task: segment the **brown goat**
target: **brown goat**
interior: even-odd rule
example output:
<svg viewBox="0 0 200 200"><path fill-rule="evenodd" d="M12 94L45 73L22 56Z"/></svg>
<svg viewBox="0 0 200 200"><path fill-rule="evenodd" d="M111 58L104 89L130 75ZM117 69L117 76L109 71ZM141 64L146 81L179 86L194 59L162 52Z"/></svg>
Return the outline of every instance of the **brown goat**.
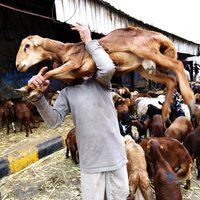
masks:
<svg viewBox="0 0 200 200"><path fill-rule="evenodd" d="M32 133L32 129L30 124L31 122L31 112L29 108L26 103L22 102L24 101L18 101L20 102L16 102L14 108L15 106L15 115L18 120L19 120L20 124L20 131L22 131L22 125L24 125L26 130L26 137L30 136L29 135L29 132Z"/></svg>
<svg viewBox="0 0 200 200"><path fill-rule="evenodd" d="M114 30L107 35L99 39L100 44L109 54L116 65L116 71L115 75L122 75L131 71L136 70L142 77L165 85L166 87L166 97L162 109L162 115L164 120L169 118L171 100L173 96L173 92L176 85L175 77L169 76L165 73L169 70L173 71L176 74L182 95L184 100L190 107L193 112L194 108L195 100L194 94L189 85L186 75L185 75L183 63L177 59L177 52L173 43L167 37L160 33L136 27L130 27L126 28L122 28ZM53 60L62 66L46 72L47 67L42 69L39 73L44 74L44 78L48 79L52 78L57 79L61 79L66 81L92 75L96 72L96 67L94 62L85 49L84 43L64 43L36 35L34 36L30 36L23 39L16 57L16 66L19 71L24 72L33 65L45 60ZM20 92L27 93L28 91L29 98L33 98L46 89L46 87L38 89L33 86L29 87L27 86L17 90ZM156 65L159 72L156 72L155 67Z"/></svg>
<svg viewBox="0 0 200 200"><path fill-rule="evenodd" d="M194 111L194 115L192 117L192 123L194 128L195 128L200 125L200 105L196 104L195 107Z"/></svg>
<svg viewBox="0 0 200 200"><path fill-rule="evenodd" d="M77 164L79 163L78 149L76 139L76 132L75 128L72 128L67 135L66 139L65 140L66 148L67 146L66 153L66 158L69 158L69 151L71 154L72 159L76 165Z"/></svg>
<svg viewBox="0 0 200 200"><path fill-rule="evenodd" d="M163 119L161 115L157 114L155 115L153 115L151 121L149 125L149 132L151 137L163 137L164 135L165 129Z"/></svg>
<svg viewBox="0 0 200 200"><path fill-rule="evenodd" d="M3 126L5 122L7 129L7 134L9 134L10 130L10 125L11 123L14 132L16 133L16 129L14 121L14 103L10 100L5 100L0 102L0 115L1 125Z"/></svg>
<svg viewBox="0 0 200 200"><path fill-rule="evenodd" d="M145 156L150 169L149 173L153 175L154 174L154 170L153 165L152 156L149 150L147 147L150 140L157 140L163 148L160 150L163 157L170 165L172 169L176 172L178 179L186 180L185 190L190 188L190 181L192 177L191 170L192 172L193 163L192 159L189 153L185 147L177 140L172 138L164 137L157 137L153 138L143 138L139 144L141 145L145 152Z"/></svg>
<svg viewBox="0 0 200 200"><path fill-rule="evenodd" d="M197 175L197 179L200 180L200 125L194 129L191 133L186 136L183 142L183 144L189 152L193 160L196 159L196 164L198 173Z"/></svg>
<svg viewBox="0 0 200 200"><path fill-rule="evenodd" d="M147 165L146 163L144 151L140 145L136 143L135 142L129 135L126 135L124 138L125 143L125 147L128 161L127 166L129 181L129 185L131 189L131 200L134 200L135 198L135 194L138 189L140 189L141 193L142 193L145 200L149 200L152 199L151 192L150 182L147 171Z"/></svg>
<svg viewBox="0 0 200 200"><path fill-rule="evenodd" d="M187 117L183 116L178 116L180 117L177 117L167 129L165 132L165 136L167 137L171 137L178 140L179 142L183 142L185 137L190 133L193 131L193 127L192 123Z"/></svg>
<svg viewBox="0 0 200 200"><path fill-rule="evenodd" d="M161 153L161 149L163 148L157 140L152 140L148 141L148 146L150 153L152 156L152 161L154 168L155 173L154 173L153 177L154 187L156 195L156 200L182 200L182 195L180 185L175 173L172 169L170 165L163 157Z"/></svg>

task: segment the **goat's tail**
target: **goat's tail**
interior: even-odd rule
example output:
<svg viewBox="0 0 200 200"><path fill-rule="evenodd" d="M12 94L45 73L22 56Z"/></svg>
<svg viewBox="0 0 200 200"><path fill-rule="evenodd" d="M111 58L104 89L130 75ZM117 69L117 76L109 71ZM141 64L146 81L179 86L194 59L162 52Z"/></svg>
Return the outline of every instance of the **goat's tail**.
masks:
<svg viewBox="0 0 200 200"><path fill-rule="evenodd" d="M140 182L139 189L140 187L141 196L144 197L145 200L151 200L152 198L151 189L150 182L147 172L145 173L143 173L140 178Z"/></svg>
<svg viewBox="0 0 200 200"><path fill-rule="evenodd" d="M176 49L174 45L171 40L167 38L167 40L165 36L163 37L165 38L161 39L160 44L160 52L164 55L170 58L177 59L178 56L177 53Z"/></svg>
<svg viewBox="0 0 200 200"><path fill-rule="evenodd" d="M182 179L187 180L185 179L191 178L192 164L189 164L189 166L185 166L182 164L180 169L176 172L178 179Z"/></svg>
<svg viewBox="0 0 200 200"><path fill-rule="evenodd" d="M145 200L145 199L140 188L138 187L134 196L135 196L135 200Z"/></svg>

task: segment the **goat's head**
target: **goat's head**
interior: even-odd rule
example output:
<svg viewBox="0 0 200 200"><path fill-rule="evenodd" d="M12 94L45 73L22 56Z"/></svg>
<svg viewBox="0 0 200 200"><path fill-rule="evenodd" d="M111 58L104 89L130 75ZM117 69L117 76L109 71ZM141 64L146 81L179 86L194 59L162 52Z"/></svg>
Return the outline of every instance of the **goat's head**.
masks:
<svg viewBox="0 0 200 200"><path fill-rule="evenodd" d="M129 135L125 135L124 138L124 142L126 146L130 145L134 145L135 143L135 142L131 136Z"/></svg>
<svg viewBox="0 0 200 200"><path fill-rule="evenodd" d="M42 47L41 46L43 39L43 38L37 35L33 35L35 36L29 36L23 39L22 41L16 57L16 64L17 70L23 72L27 71L30 67L46 59L45 57L44 59L44 51Z"/></svg>
<svg viewBox="0 0 200 200"><path fill-rule="evenodd" d="M159 141L158 141L155 139L150 139L147 144L147 149L148 153L151 151L155 151L160 150L164 148L163 145L160 144Z"/></svg>

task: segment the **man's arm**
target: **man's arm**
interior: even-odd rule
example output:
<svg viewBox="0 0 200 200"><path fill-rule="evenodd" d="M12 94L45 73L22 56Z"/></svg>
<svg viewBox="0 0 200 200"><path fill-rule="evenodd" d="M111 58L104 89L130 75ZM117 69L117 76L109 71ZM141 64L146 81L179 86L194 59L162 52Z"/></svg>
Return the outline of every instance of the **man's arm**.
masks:
<svg viewBox="0 0 200 200"><path fill-rule="evenodd" d="M37 101L33 102L33 103L36 107L42 118L45 122L49 128L55 128L59 127L64 120L65 116L69 113L69 109L67 99L63 94L63 93L62 89L60 94L59 94L55 103L55 106L52 107L46 100L44 96L43 96Z"/></svg>
<svg viewBox="0 0 200 200"><path fill-rule="evenodd" d="M88 26L84 24L77 23L73 26L72 30L78 30L82 41L85 43L86 47L85 47L88 52L91 56L95 63L97 67L96 79L102 84L107 87L110 87L110 82L113 75L115 71L115 66L113 62L106 51L102 48L97 40L92 40L90 31Z"/></svg>
<svg viewBox="0 0 200 200"><path fill-rule="evenodd" d="M96 79L103 85L109 88L111 83L111 79L115 71L115 67L116 67L106 51L100 45L98 41L96 40L92 40L86 45L86 49L93 59L97 67Z"/></svg>

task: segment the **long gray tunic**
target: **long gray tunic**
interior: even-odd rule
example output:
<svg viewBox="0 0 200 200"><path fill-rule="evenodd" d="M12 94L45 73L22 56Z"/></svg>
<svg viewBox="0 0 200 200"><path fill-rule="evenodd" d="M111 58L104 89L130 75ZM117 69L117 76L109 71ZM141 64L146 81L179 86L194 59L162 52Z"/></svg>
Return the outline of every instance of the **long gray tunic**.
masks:
<svg viewBox="0 0 200 200"><path fill-rule="evenodd" d="M53 108L48 104L44 98L41 99L35 103L39 112L44 120L50 128L56 128L62 123L66 115L71 112L76 129L77 135L77 142L79 151L80 167L81 171L88 173L96 173L118 169L127 162L124 145L119 129L117 117L112 98L112 94L110 88L110 81L115 71L115 66L109 56L99 44L96 40L92 40L86 45L86 49L91 55L97 66L97 72L95 76L88 79L81 84L68 86L63 89L57 99Z"/></svg>

